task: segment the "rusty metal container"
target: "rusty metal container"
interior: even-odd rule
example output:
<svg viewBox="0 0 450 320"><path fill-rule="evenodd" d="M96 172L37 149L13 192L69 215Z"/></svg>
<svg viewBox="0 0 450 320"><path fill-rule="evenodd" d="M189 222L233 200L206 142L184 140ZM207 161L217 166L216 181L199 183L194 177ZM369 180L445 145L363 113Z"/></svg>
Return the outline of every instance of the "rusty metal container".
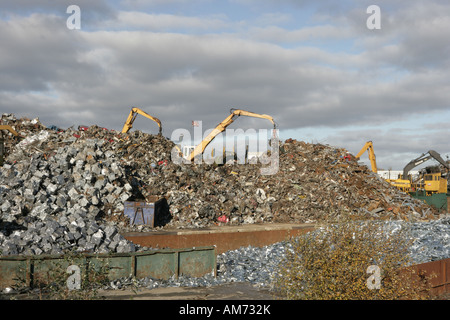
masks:
<svg viewBox="0 0 450 320"><path fill-rule="evenodd" d="M170 230L147 232L130 232L122 234L126 239L140 245L155 248L172 248L202 246L215 246L218 254L231 250L237 249L243 246L255 246L260 247L282 241L294 236L314 230L315 224L264 224L256 225L227 226L211 227L198 229Z"/></svg>
<svg viewBox="0 0 450 320"><path fill-rule="evenodd" d="M433 294L439 295L450 292L450 258L446 259L440 260L418 264L412 266L404 269L403 272L410 273L412 277L416 277L422 275L431 276L430 282Z"/></svg>

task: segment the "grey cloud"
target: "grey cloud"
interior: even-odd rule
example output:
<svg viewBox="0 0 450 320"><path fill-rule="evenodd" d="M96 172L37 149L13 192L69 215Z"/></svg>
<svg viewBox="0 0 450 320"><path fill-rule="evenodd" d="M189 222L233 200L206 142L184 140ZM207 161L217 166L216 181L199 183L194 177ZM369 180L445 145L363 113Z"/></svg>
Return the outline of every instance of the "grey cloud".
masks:
<svg viewBox="0 0 450 320"><path fill-rule="evenodd" d="M107 125L109 121L113 127L120 127L131 105L147 108L149 113L158 112L154 116L171 119L175 115L183 120L173 121L174 125L190 125L190 120L204 120L207 127L214 126L226 116L230 107L247 108L254 112L271 114L284 129L312 125L324 125L333 126L350 124L355 121L381 121L386 111L395 115L420 110L421 104L411 106L409 102L429 99L426 88L421 89L420 83L402 83L389 87L364 83L365 77L344 69L336 69L311 63L319 51L289 50L270 45L223 37L215 38L184 35L141 33L115 33L97 32L80 34L74 48L68 40L68 50L56 55L61 61L57 64L41 61L31 64L43 67L35 72L59 93L61 105L72 102L77 111L91 110L98 116L91 121L98 121ZM38 49L42 56L52 57L52 46L43 46ZM18 74L17 77L32 84L33 79ZM408 92L415 90L414 99L408 99ZM442 93L433 98L443 100L446 96ZM323 53L323 59L327 59L327 54Z"/></svg>
<svg viewBox="0 0 450 320"><path fill-rule="evenodd" d="M354 45L356 50L365 52L365 56L372 65L380 67L389 66L400 70L419 71L434 69L447 68L450 62L448 53L450 49L449 44L450 37L446 31L450 26L450 19L447 13L450 7L449 2L437 1L430 1L426 2L420 1L379 1L375 3L381 8L381 30L369 30L366 26L366 20L369 16L365 10L373 1L364 1L340 14L327 12L322 19L332 24L337 28L343 28L348 32L352 31L355 40Z"/></svg>
<svg viewBox="0 0 450 320"><path fill-rule="evenodd" d="M366 127L362 126L358 129L349 130L343 129L338 129L331 135L326 138L326 143L337 146L344 147L354 155L358 153L364 145L366 141L373 141L378 170L401 170L410 160L414 159L431 150L437 151L446 160L446 155L450 155L450 150L445 137L449 133L444 130L438 134L435 132L421 131L416 128L407 129L402 128L378 129L369 125ZM370 167L370 162L366 151L361 157L361 161ZM434 164L435 160L431 160L416 168L417 169Z"/></svg>
<svg viewBox="0 0 450 320"><path fill-rule="evenodd" d="M80 8L83 25L88 26L94 26L101 23L106 20L114 18L116 15L116 10L105 0L92 1L88 0L79 0L75 1L71 0L60 0L56 1L52 0L3 0L0 5L1 16L12 14L17 15L29 15L38 13L43 14L51 14L68 19L71 13L67 13L67 8L71 5L78 5Z"/></svg>
<svg viewBox="0 0 450 320"><path fill-rule="evenodd" d="M14 17L2 23L1 41L8 44L0 49L1 56L6 58L0 62L0 111L39 116L46 123L65 127L75 124L95 124L120 130L131 106L137 106L161 119L166 136L176 128L190 128L191 120L202 120L204 129L213 127L227 116L231 107L272 115L280 126L280 130L310 126L336 128L350 124L367 122L373 125L384 125L390 118L423 114L429 107L437 111L448 109L449 94L447 89L449 76L444 72L434 69L419 72L413 68L405 69L398 59L413 45L408 42L390 43L398 35L408 35L404 27L372 37L372 42L358 38L363 49L361 53L334 53L316 48L302 47L290 49L241 37L237 34L194 35L135 31L87 31L74 32L66 29L64 17L36 14L26 17ZM380 157L394 157L388 152L400 147L403 153L424 146L422 138L414 138L415 143L407 142L411 135L407 132L397 133L397 141L391 138L392 133L382 133L383 141L379 143ZM233 127L271 128L269 124L263 121L242 118ZM145 119L137 118L135 129L155 130L154 124ZM333 140L344 145L349 143L351 135L344 135ZM436 59L437 64L445 66L445 60ZM384 48L370 51L380 43ZM378 135L373 131L367 140ZM424 53L416 53L417 61ZM391 52L387 44L394 46Z"/></svg>
<svg viewBox="0 0 450 320"><path fill-rule="evenodd" d="M166 32L180 30L185 33L188 31L195 32L210 32L213 30L220 30L233 26L230 23L216 16L202 17L192 17L167 14L154 14L132 11L122 11L117 14L117 19L113 19L110 24L112 28L117 29L124 29L122 28L160 32Z"/></svg>
<svg viewBox="0 0 450 320"><path fill-rule="evenodd" d="M81 81L89 83L91 78L85 78L86 74L96 70L95 66L77 62L76 55L79 50L80 39L77 33L71 31L66 28L65 20L57 17L38 14L34 14L28 17L20 17L12 21L0 21L1 30L0 40L4 45L0 49L0 68L1 72L0 83L0 91L20 92L29 91L51 91L53 86L57 84L62 85L67 81L73 82Z"/></svg>

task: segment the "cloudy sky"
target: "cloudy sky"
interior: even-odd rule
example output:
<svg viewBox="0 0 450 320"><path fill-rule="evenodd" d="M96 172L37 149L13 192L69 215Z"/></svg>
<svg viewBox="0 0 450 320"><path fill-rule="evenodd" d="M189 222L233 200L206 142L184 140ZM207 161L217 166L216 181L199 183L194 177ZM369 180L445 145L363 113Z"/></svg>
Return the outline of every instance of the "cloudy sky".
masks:
<svg viewBox="0 0 450 320"><path fill-rule="evenodd" d="M228 115L231 107L271 115L277 123L282 140L289 138L345 148L355 155L369 139L373 141L379 169L401 170L410 160L432 149L440 153L444 159L450 154L449 137L450 127L450 3L446 0L369 0L316 1L302 0L126 0L104 1L1 0L0 8L0 113L14 113L18 117L39 118L44 124L67 128L73 125L96 125L120 130L132 106L138 107L161 120L164 135L170 138L175 129L184 128L191 130L192 119L201 121L204 130L214 127ZM266 120L241 117L229 128L271 129L271 124ZM152 133L158 132L156 124L142 117L138 117L133 128ZM68 28L76 23L74 11L66 12L70 4L80 7L80 29ZM373 20L374 11L366 12L371 4L380 7L380 20ZM380 29L368 29L367 20L380 22ZM370 166L367 153L361 159Z"/></svg>

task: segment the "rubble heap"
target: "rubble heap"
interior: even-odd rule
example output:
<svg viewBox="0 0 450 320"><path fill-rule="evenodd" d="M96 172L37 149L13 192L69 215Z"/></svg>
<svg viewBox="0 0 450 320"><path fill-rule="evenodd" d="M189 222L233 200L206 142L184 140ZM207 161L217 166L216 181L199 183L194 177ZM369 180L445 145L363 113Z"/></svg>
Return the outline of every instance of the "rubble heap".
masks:
<svg viewBox="0 0 450 320"><path fill-rule="evenodd" d="M162 136L135 131L126 134L94 126L82 130L47 128L37 120L17 119L12 115L3 115L2 124L11 124L24 138L12 147L0 172L0 249L3 254L25 254L60 253L69 250L100 252L125 252L137 250L135 246L120 235L122 231L134 230L123 215L124 201L132 199L148 199L152 196L166 198L170 209L170 216L162 227L191 228L223 223L236 224L271 222L320 222L346 214L359 214L369 218L417 220L428 219L436 214L435 210L423 202L415 199L393 187L366 167L347 157L347 150L318 144L311 144L290 139L281 144L278 173L271 175L260 175L261 164L176 164L170 161L174 143Z"/></svg>

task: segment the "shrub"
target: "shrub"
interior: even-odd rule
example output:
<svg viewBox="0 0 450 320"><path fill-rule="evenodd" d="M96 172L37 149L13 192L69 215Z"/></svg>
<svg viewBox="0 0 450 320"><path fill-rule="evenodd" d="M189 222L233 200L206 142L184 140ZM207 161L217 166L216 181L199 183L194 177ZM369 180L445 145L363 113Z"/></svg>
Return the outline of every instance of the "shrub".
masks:
<svg viewBox="0 0 450 320"><path fill-rule="evenodd" d="M346 300L355 299L359 300L380 299L430 299L430 289L428 283L429 278L423 277L416 279L398 271L411 263L408 251L411 241L406 228L388 229L383 221L360 221L347 219L329 225L325 225L310 233L289 240L290 248L286 252L285 258L280 265L279 272L275 278L275 290L287 299L297 299L332 300L339 299ZM377 274L372 271L369 266L381 272L376 283Z"/></svg>
<svg viewBox="0 0 450 320"><path fill-rule="evenodd" d="M99 299L97 294L100 287L109 282L108 276L110 268L107 263L97 259L85 259L81 253L68 253L53 262L48 264L49 268L41 267L41 260L36 261L36 267L41 270L47 270L35 276L33 280L33 287L29 288L32 296L36 296L40 299L51 300L92 300ZM80 277L77 288L69 288L69 278L74 275L73 270L68 270L69 265L78 267ZM15 287L16 291L26 291L27 284L28 280L24 278L17 278ZM26 274L23 271L19 274Z"/></svg>

